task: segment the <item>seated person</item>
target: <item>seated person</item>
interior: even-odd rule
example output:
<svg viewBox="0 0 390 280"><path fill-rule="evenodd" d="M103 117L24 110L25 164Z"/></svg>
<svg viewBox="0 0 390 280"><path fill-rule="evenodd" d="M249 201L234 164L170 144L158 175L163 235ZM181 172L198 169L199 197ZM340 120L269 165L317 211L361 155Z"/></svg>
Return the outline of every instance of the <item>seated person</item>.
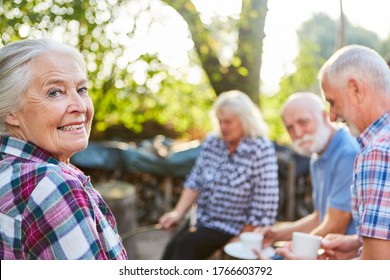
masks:
<svg viewBox="0 0 390 280"><path fill-rule="evenodd" d="M310 171L313 189L313 198L314 212L292 223L284 223L278 226L258 228L254 231L261 232L264 236L263 246L268 246L278 241L284 241L291 240L293 231L306 232L316 235L324 236L331 233L356 234L356 224L352 218L351 207L351 194L352 174L355 158L359 148L356 140L343 128L337 129L331 125L328 114L324 109L323 103L320 97L312 93L305 92L292 94L287 100L282 110L282 119L293 141L292 146L295 151L302 155L311 156ZM292 257L288 245L286 248L277 250L279 254L288 258Z"/></svg>
<svg viewBox="0 0 390 280"><path fill-rule="evenodd" d="M202 150L196 161L195 165L185 183L184 189L174 210L165 214L160 218L159 222L164 229L169 229L180 221L191 206L197 203L197 213L195 229L187 227L177 233L167 246L162 259L207 259L218 249L222 247L234 237L245 231L251 231L257 226L265 226L274 224L277 213L278 201L278 170L276 153L273 145L266 137L266 126L258 108L249 98L246 94L238 91L230 91L221 94L216 100L211 115L214 121L215 133L209 135L202 145Z"/></svg>
<svg viewBox="0 0 390 280"><path fill-rule="evenodd" d="M0 50L0 214L0 259L86 259L93 260L116 259L127 259L127 255L117 231L117 225L113 214L98 192L92 186L89 177L70 163L71 156L87 147L89 138L94 111L92 101L88 93L86 66L81 54L76 50L66 45L47 39L27 39L8 44Z"/></svg>
<svg viewBox="0 0 390 280"><path fill-rule="evenodd" d="M390 153L390 70L384 59L374 50L361 45L349 45L338 50L327 60L320 70L318 76L324 99L330 104L331 120L345 122L353 135L357 137L360 147L354 166L352 192L352 203L353 215L357 222L358 227L356 236L329 235L325 237L323 247L329 258L335 259L352 257L363 260L390 260L390 167L389 163Z"/></svg>

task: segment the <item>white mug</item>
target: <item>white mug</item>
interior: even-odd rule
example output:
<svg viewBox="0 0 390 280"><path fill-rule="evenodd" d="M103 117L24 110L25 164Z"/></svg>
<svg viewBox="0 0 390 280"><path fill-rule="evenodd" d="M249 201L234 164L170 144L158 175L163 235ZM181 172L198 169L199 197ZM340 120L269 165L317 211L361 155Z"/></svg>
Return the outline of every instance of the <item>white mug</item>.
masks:
<svg viewBox="0 0 390 280"><path fill-rule="evenodd" d="M292 237L292 253L298 257L308 259L317 259L318 253L318 251L320 248L322 237L320 236L310 234L301 232L293 232Z"/></svg>
<svg viewBox="0 0 390 280"><path fill-rule="evenodd" d="M243 248L244 251L249 252L253 252L254 248L255 249L259 252L260 252L262 247L263 235L259 233L253 232L245 232L240 234L240 240L242 244Z"/></svg>

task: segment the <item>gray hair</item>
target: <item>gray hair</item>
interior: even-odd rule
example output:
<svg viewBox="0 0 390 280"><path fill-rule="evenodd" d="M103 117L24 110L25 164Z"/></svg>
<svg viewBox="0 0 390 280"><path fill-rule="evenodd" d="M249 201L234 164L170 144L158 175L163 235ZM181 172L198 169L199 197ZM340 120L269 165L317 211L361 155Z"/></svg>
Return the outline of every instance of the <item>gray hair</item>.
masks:
<svg viewBox="0 0 390 280"><path fill-rule="evenodd" d="M214 103L213 107L210 113L210 117L212 121L215 132L217 136L221 137L221 132L217 115L218 113L223 112L230 113L236 115L240 120L243 126L244 132L246 137L254 138L259 137L265 137L267 133L267 126L263 118L259 109L246 94L240 91L236 90L232 90L220 94L217 99Z"/></svg>
<svg viewBox="0 0 390 280"><path fill-rule="evenodd" d="M374 50L364 46L358 45L350 45L340 49L333 54L321 68L318 75L319 82L322 84L322 80L326 77L328 82L333 86L339 89L341 89L346 86L348 79L352 77L370 84L379 91L390 92L390 73L389 68L385 60Z"/></svg>
<svg viewBox="0 0 390 280"><path fill-rule="evenodd" d="M69 46L53 40L45 38L46 39L26 39L11 43L7 45L0 50L0 134L6 134L6 124L4 119L7 114L19 109L22 104L23 95L33 82L34 76L31 65L32 61L43 54L50 52L57 52L70 55L86 74L85 62L79 51Z"/></svg>

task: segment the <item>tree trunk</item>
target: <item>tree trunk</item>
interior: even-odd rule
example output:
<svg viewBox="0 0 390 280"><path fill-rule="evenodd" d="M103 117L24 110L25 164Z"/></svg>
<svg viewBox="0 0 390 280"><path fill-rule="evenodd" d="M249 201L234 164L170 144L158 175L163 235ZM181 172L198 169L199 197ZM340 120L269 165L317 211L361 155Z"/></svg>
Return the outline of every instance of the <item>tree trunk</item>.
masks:
<svg viewBox="0 0 390 280"><path fill-rule="evenodd" d="M244 92L257 104L259 104L260 74L262 49L264 36L265 36L264 29L268 0L242 0L242 7L239 24L237 49L234 55L236 61L241 62L225 67L221 64L217 56L216 51L212 47L212 40L209 32L204 26L201 21L200 16L192 2L187 0L162 0L177 10L187 23L193 39L201 64L209 79L211 85L214 89L217 95L225 91L236 89Z"/></svg>

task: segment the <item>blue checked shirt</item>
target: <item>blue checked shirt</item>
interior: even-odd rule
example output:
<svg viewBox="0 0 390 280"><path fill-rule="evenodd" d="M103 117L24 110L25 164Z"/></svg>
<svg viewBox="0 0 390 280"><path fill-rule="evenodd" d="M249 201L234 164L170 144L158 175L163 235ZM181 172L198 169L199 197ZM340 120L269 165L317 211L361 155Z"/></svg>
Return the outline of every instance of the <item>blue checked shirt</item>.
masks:
<svg viewBox="0 0 390 280"><path fill-rule="evenodd" d="M185 183L185 187L198 191L197 210L197 225L222 231L234 235L238 235L246 224L256 226L265 226L274 224L276 218L278 205L278 170L276 153L273 144L265 138L252 139L248 138L242 139L235 153L229 155L226 143L221 139L214 136L208 136L203 143L201 152L191 173Z"/></svg>

